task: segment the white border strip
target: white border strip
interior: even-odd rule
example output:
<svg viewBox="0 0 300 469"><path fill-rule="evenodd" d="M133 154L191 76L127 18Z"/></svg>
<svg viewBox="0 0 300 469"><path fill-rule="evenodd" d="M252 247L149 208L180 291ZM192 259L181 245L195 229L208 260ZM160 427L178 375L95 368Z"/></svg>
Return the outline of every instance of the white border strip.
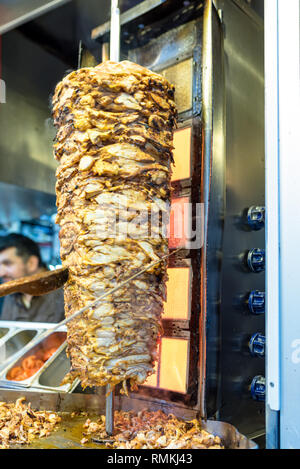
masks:
<svg viewBox="0 0 300 469"><path fill-rule="evenodd" d="M267 402L271 409L276 411L280 410L280 316L279 299L280 295L279 284L279 234L280 228L279 175L279 133L278 124L279 120L278 73L278 0L265 0L265 154L266 176L266 270L266 342L267 346L266 363L266 380Z"/></svg>

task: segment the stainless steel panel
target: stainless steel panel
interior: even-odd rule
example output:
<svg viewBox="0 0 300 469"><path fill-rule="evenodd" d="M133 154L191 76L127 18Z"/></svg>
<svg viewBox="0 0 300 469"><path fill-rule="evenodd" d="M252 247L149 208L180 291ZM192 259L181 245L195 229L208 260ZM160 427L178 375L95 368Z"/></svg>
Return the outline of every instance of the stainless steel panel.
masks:
<svg viewBox="0 0 300 469"><path fill-rule="evenodd" d="M220 309L222 298L222 280L221 276L222 260L222 248L224 232L224 216L226 205L226 184L225 180L226 160L225 138L226 134L224 57L224 40L222 26L214 8L212 13L211 52L205 40L202 45L202 57L212 52L212 57L208 60L203 61L202 68L211 67L211 77L206 76L206 83L203 83L203 141L203 172L206 178L203 182L203 190L202 200L205 204L206 224L206 232L203 250L203 260L206 264L202 271L202 286L203 290L202 315L206 314L205 321L203 325L206 335L205 348L201 355L206 360L204 380L205 391L202 392L205 399L204 405L208 419L219 411L221 403L220 386L221 382L220 367L221 321Z"/></svg>
<svg viewBox="0 0 300 469"><path fill-rule="evenodd" d="M32 341L32 340L39 332L35 329L29 329L25 330L16 330L15 333L6 338L0 345L0 356L1 366L4 366L20 353L25 346Z"/></svg>
<svg viewBox="0 0 300 469"><path fill-rule="evenodd" d="M224 221L224 230L221 315L222 319L222 351L221 355L222 399L219 418L229 422L238 427L243 434L253 433L264 428L264 403L255 401L251 397L249 387L253 377L265 374L265 362L263 358L252 357L247 349L247 343L253 334L259 332L263 334L265 329L265 315L251 315L245 300L252 290L265 291L264 272L254 273L244 267L243 258L246 252L253 248L265 248L265 230L255 231L246 226L244 218L245 210L254 205L265 206L264 191L265 186L264 175L264 42L262 21L254 21L247 11L237 6L235 1L222 0L215 3L222 11L224 32L226 99L226 209Z"/></svg>
<svg viewBox="0 0 300 469"><path fill-rule="evenodd" d="M42 371L38 380L39 384L43 386L50 387L56 387L60 386L62 380L65 376L70 370L70 361L66 354L65 348L64 346L64 350L55 357L55 358L47 368Z"/></svg>
<svg viewBox="0 0 300 469"><path fill-rule="evenodd" d="M193 103L193 59L189 58L177 64L171 66L165 69L161 70L161 75L163 76L171 83L175 86L175 102L177 109L178 113L186 112L192 109Z"/></svg>
<svg viewBox="0 0 300 469"><path fill-rule="evenodd" d="M166 32L158 38L150 40L148 44L143 47L129 51L129 60L140 64L154 71L160 71L175 63L186 59L192 56L193 47L195 47L197 39L196 34L196 25L195 21L192 21L179 27Z"/></svg>
<svg viewBox="0 0 300 469"><path fill-rule="evenodd" d="M165 2L167 0L146 0L141 3L123 13L120 17L120 25L123 25L144 14L150 11ZM110 31L110 26L111 26L110 22L106 22L106 23L93 29L91 35L94 40L102 36L106 33Z"/></svg>

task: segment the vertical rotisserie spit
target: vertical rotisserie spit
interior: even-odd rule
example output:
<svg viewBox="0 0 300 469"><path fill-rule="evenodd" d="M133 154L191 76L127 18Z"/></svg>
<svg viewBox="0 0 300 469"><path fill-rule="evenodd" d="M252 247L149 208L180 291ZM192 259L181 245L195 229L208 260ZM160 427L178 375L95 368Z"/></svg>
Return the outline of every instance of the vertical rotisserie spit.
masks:
<svg viewBox="0 0 300 469"><path fill-rule="evenodd" d="M168 240L165 233L169 205L173 134L177 115L174 100L174 87L163 77L129 61L117 63L109 61L92 68L83 68L69 74L57 85L53 99L53 118L58 130L54 146L55 156L60 163L57 172L57 222L60 226L61 257L63 265L69 267L69 278L65 286L65 314L69 316L152 261L168 253ZM161 263L83 314L68 324L68 351L71 361L73 375L79 377L83 386L113 385L122 382L124 391L128 379L132 390L152 373L156 355L157 340L161 329L161 317L165 295L166 265Z"/></svg>

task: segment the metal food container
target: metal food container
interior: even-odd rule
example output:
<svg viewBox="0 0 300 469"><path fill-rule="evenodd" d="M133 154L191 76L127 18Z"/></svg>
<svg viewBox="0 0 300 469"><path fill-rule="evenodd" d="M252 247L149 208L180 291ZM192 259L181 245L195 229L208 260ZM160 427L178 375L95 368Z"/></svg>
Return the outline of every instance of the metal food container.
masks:
<svg viewBox="0 0 300 469"><path fill-rule="evenodd" d="M8 364L13 361L19 356L26 345L33 341L42 331L42 330L31 324L29 327L24 327L16 326L15 323L6 327L2 325L0 320L0 371L4 369Z"/></svg>
<svg viewBox="0 0 300 469"><path fill-rule="evenodd" d="M2 327L0 329L0 339L1 339L8 333L9 329L10 328L6 328Z"/></svg>
<svg viewBox="0 0 300 469"><path fill-rule="evenodd" d="M0 320L0 329L8 330L0 341L0 388L15 389L22 389L39 390L47 392L72 392L80 382L76 379L72 383L60 384L70 369L70 362L66 354L66 329L62 328L43 339L42 333L54 325L37 324L32 327L32 322L29 329L28 323L24 324L15 323L4 327ZM60 335L62 343L56 350L34 374L26 379L16 381L10 377L10 373L13 368L21 366L24 359L35 355L42 348L44 343L50 339L55 335Z"/></svg>
<svg viewBox="0 0 300 469"><path fill-rule="evenodd" d="M222 442L226 449L259 449L258 445L254 441L239 433L237 429L231 424L219 421L207 420L206 422L202 422L202 427L209 432L221 438Z"/></svg>

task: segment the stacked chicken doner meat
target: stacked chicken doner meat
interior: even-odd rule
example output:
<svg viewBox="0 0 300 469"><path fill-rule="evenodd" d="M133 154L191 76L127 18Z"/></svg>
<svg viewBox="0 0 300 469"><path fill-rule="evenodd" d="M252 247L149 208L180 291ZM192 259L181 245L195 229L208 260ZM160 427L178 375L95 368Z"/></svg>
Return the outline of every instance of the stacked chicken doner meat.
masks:
<svg viewBox="0 0 300 469"><path fill-rule="evenodd" d="M61 257L63 265L69 266L69 279L65 286L65 316L72 314L147 265L168 253L168 243L164 230L169 201L173 136L177 113L174 102L174 87L163 77L129 61L117 63L109 61L92 68L83 68L69 74L57 85L53 99L53 118L58 130L54 146L56 159L60 162L57 172L57 222L60 226ZM153 371L156 355L157 339L161 330L161 316L165 297L166 265L163 261L68 324L68 351L71 361L73 376L78 376L83 386L99 386L123 382L123 390L127 393L126 380L131 384L131 389L144 382Z"/></svg>

